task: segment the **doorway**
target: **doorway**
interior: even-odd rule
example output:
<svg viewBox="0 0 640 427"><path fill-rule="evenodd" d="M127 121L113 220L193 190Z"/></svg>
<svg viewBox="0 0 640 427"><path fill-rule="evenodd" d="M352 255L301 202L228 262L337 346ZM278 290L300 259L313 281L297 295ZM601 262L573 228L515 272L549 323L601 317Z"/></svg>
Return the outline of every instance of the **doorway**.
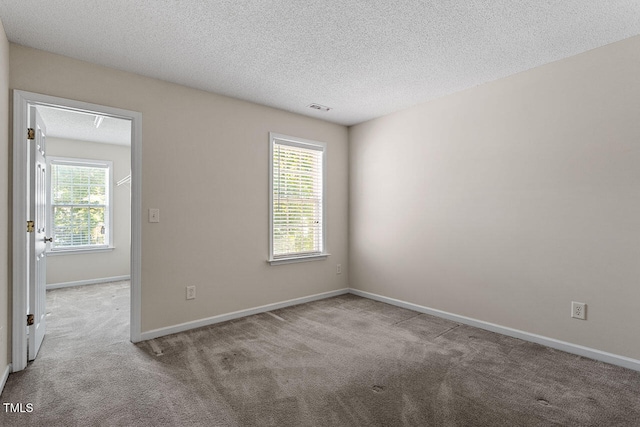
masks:
<svg viewBox="0 0 640 427"><path fill-rule="evenodd" d="M38 298L39 293L46 292L46 288L34 284L33 266L36 260L30 248L33 244L34 234L29 232L28 221L32 221L34 201L32 186L32 158L29 154L34 142L28 129L34 121L34 114L48 116L50 122L55 118L68 121L92 119L96 129L104 122L125 125L130 143L129 166L130 175L124 175L120 167L118 175L112 176L114 197L118 190L117 182L130 187L130 252L128 256L130 283L130 341L140 342L140 313L141 199L141 113L44 95L14 90L13 165L13 262L12 371L16 372L25 368L27 364L27 329L24 322L38 321L42 313L33 313L39 309L28 306L29 301ZM102 205L103 211L96 207L86 221L94 223L83 236L72 236L75 242L87 240L96 252L112 252L114 230L109 221L114 219L115 214ZM65 240L63 232L55 242L58 255L73 256L62 252L73 249L74 241ZM58 168L62 170L74 161L64 156L56 156ZM65 210L69 210L69 206L61 206L60 213L63 222ZM50 236L45 236L45 244L52 245ZM96 165L95 173L100 176L101 165ZM102 190L97 188L90 190L99 195ZM66 143L61 143L55 150L61 150ZM73 283L72 279L65 283ZM48 170L51 164L48 160Z"/></svg>

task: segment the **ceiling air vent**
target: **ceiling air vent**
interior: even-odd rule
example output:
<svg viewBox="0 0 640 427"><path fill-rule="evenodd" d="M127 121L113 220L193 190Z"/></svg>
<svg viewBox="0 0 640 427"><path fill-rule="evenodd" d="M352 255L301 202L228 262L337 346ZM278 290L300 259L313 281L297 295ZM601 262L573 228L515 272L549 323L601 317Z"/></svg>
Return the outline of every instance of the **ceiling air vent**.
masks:
<svg viewBox="0 0 640 427"><path fill-rule="evenodd" d="M308 107L313 109L325 112L326 112L332 109L329 107L318 104L313 103L313 104L308 105Z"/></svg>

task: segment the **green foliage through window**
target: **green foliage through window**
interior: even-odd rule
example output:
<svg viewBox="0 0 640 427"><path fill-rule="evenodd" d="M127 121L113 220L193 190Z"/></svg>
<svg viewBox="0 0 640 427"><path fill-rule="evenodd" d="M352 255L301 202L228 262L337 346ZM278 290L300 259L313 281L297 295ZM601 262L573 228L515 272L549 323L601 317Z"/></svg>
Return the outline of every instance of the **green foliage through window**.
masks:
<svg viewBox="0 0 640 427"><path fill-rule="evenodd" d="M97 166L71 164L52 160L51 165L51 199L53 239L52 248L63 248L108 245L108 204L109 168L101 165Z"/></svg>
<svg viewBox="0 0 640 427"><path fill-rule="evenodd" d="M299 146L286 144L276 140L273 147L273 202L272 223L273 257L322 253L323 249L323 147L303 148Z"/></svg>

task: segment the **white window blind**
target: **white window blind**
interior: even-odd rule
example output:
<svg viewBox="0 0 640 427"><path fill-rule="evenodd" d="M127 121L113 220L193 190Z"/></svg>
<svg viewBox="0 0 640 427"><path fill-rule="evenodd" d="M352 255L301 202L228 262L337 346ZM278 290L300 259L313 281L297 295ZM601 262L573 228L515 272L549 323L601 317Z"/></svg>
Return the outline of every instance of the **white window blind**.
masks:
<svg viewBox="0 0 640 427"><path fill-rule="evenodd" d="M53 235L51 250L62 249L94 248L109 245L111 232L110 219L110 176L111 162L98 162L54 158L49 159L51 176L50 181L51 185L50 192L51 220Z"/></svg>
<svg viewBox="0 0 640 427"><path fill-rule="evenodd" d="M287 138L272 137L272 210L271 214L272 248L271 259L276 260L282 258L303 257L324 254L324 202L323 198L324 164L325 144Z"/></svg>

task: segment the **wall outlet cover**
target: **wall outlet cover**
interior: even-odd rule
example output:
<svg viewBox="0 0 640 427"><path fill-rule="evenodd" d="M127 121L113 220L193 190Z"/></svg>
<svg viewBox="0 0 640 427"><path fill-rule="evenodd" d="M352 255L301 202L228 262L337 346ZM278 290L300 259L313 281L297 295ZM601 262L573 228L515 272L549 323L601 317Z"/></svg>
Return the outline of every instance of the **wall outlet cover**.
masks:
<svg viewBox="0 0 640 427"><path fill-rule="evenodd" d="M571 317L574 318L582 320L586 320L586 304L584 303L572 301L571 308Z"/></svg>

